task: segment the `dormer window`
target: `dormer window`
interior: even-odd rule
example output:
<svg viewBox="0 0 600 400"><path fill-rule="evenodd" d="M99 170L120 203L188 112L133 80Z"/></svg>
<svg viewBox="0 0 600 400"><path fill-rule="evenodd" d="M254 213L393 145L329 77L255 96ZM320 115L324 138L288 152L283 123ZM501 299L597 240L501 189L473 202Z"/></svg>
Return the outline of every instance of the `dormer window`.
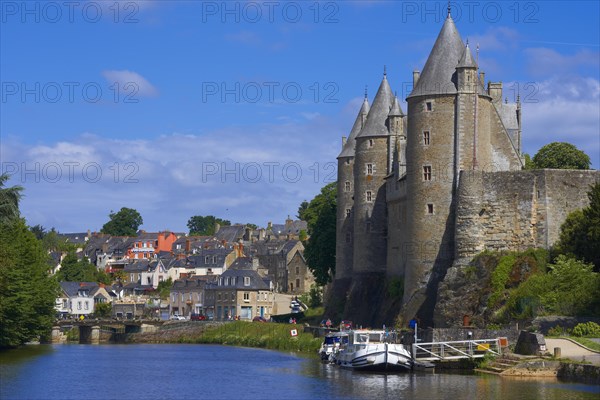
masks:
<svg viewBox="0 0 600 400"><path fill-rule="evenodd" d="M250 277L244 277L244 286L250 286Z"/></svg>

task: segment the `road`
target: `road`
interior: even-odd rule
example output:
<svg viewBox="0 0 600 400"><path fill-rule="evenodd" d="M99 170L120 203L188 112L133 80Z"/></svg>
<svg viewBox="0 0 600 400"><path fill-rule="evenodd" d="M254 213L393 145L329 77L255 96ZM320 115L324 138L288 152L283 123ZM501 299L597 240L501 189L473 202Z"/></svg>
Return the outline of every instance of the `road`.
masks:
<svg viewBox="0 0 600 400"><path fill-rule="evenodd" d="M561 347L561 358L567 358L580 361L584 359L596 365L600 365L600 353L592 352L582 347L571 341L564 339L555 339L545 338L546 343L547 351L553 354L555 347Z"/></svg>

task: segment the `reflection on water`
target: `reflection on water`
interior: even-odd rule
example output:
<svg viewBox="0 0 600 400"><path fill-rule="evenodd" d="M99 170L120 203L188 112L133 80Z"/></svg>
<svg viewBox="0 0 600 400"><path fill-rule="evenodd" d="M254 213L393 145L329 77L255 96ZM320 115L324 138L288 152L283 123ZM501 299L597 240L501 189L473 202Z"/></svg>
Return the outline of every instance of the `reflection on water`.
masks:
<svg viewBox="0 0 600 400"><path fill-rule="evenodd" d="M358 373L319 362L317 358L309 358L268 350L202 345L60 345L56 346L32 346L14 351L0 353L0 399L144 399L328 399L453 399L550 399L599 399L600 386L568 384L552 380L511 379L492 376L423 373L391 374Z"/></svg>

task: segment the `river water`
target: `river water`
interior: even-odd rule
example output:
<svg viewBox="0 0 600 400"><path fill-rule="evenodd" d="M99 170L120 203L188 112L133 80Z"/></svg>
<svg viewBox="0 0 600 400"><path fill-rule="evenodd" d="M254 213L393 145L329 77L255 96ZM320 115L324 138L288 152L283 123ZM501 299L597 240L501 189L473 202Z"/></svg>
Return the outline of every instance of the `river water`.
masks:
<svg viewBox="0 0 600 400"><path fill-rule="evenodd" d="M495 376L421 373L394 375L359 373L320 363L317 359L269 350L209 345L145 345L50 345L32 346L0 353L0 399L80 400L107 399L147 400L158 399L340 399L507 399L511 400L526 399L600 399L600 386L561 383L555 380L541 380L502 378Z"/></svg>

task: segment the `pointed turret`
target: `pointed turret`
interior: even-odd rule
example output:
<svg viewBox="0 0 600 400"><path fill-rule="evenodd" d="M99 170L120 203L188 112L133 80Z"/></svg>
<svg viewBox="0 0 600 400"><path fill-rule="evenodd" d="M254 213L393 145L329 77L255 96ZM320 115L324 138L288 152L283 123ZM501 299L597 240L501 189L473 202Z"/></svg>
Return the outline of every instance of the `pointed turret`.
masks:
<svg viewBox="0 0 600 400"><path fill-rule="evenodd" d="M388 129L386 125L386 121L392 105L394 97L385 73L373 102L370 110L368 114L366 124L357 137L386 136L388 135Z"/></svg>
<svg viewBox="0 0 600 400"><path fill-rule="evenodd" d="M388 115L390 117L400 117L404 116L404 113L403 113L398 100L397 96L394 96L394 98L392 106Z"/></svg>
<svg viewBox="0 0 600 400"><path fill-rule="evenodd" d="M411 93L408 97L427 95L456 93L456 67L459 62L464 51L464 44L449 13L435 43L416 85Z"/></svg>
<svg viewBox="0 0 600 400"><path fill-rule="evenodd" d="M477 65L471 53L468 41L464 49L463 54L458 64L457 68L477 68Z"/></svg>
<svg viewBox="0 0 600 400"><path fill-rule="evenodd" d="M342 149L341 153L339 154L338 158L347 157L353 157L355 154L355 140L358 135L366 122L367 118L370 108L368 100L365 94L365 96L362 105L356 118L348 138Z"/></svg>

